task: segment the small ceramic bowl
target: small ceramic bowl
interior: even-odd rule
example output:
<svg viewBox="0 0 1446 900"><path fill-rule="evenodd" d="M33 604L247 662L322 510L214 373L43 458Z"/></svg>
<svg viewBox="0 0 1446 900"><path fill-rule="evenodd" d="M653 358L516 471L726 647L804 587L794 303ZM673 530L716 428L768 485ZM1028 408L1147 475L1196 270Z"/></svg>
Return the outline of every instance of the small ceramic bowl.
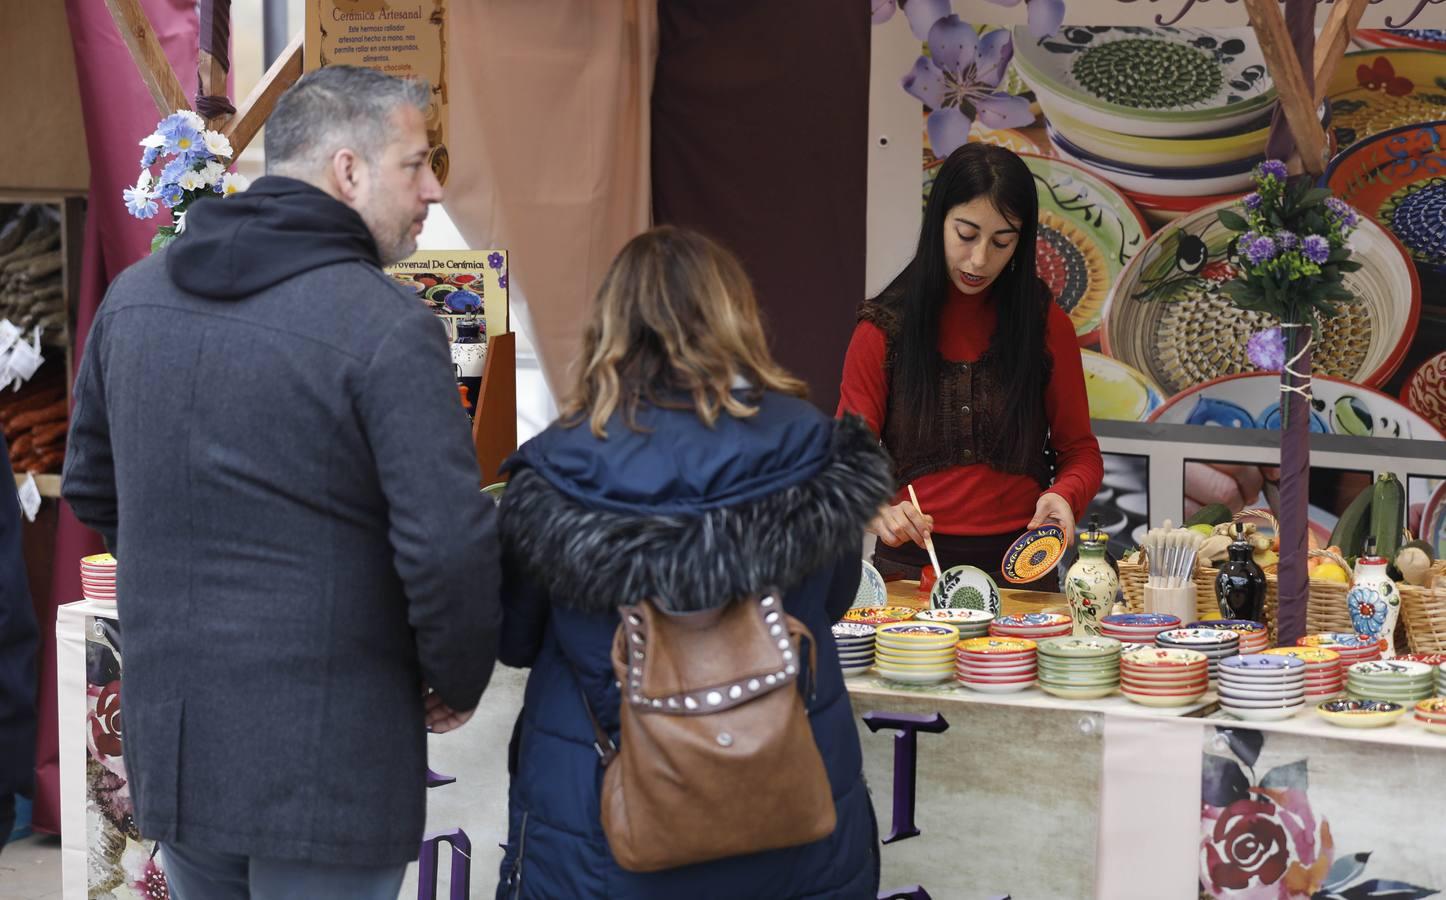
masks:
<svg viewBox="0 0 1446 900"><path fill-rule="evenodd" d="M1393 723L1407 711L1405 706L1398 703L1371 699L1335 699L1323 701L1315 706L1318 714L1333 724L1345 727L1364 728L1382 727Z"/></svg>
<svg viewBox="0 0 1446 900"><path fill-rule="evenodd" d="M913 621L945 623L951 624L962 631L964 627L972 625L986 627L995 618L994 614L984 610L956 608L948 609L929 609L918 612Z"/></svg>

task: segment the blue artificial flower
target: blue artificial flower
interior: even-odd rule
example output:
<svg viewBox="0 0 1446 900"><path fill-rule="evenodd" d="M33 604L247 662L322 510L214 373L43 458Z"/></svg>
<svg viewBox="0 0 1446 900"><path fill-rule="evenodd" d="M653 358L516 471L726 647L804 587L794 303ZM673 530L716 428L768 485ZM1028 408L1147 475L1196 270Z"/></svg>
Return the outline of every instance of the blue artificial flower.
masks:
<svg viewBox="0 0 1446 900"><path fill-rule="evenodd" d="M169 208L173 208L184 199L184 192L180 185L172 182L162 184L158 192L161 200Z"/></svg>
<svg viewBox="0 0 1446 900"><path fill-rule="evenodd" d="M149 147L144 150L141 162L142 167L147 168L155 163L160 153L160 147Z"/></svg>
<svg viewBox="0 0 1446 900"><path fill-rule="evenodd" d="M1296 249L1299 245L1299 239L1297 235L1290 231L1277 231L1274 236L1278 246L1282 252L1288 252Z"/></svg>
<svg viewBox="0 0 1446 900"><path fill-rule="evenodd" d="M1258 210L1261 204L1263 199L1259 193L1255 192L1251 192L1243 198L1243 203L1246 209L1252 211Z"/></svg>
<svg viewBox="0 0 1446 900"><path fill-rule="evenodd" d="M1253 265L1259 265L1271 259L1275 256L1277 249L1275 241L1267 236L1259 236L1245 246L1246 256Z"/></svg>
<svg viewBox="0 0 1446 900"><path fill-rule="evenodd" d="M204 146L200 133L189 118L182 113L177 113L165 118L157 127L157 131L165 140L164 148L169 154L185 154L199 145Z"/></svg>
<svg viewBox="0 0 1446 900"><path fill-rule="evenodd" d="M1270 159L1260 163L1260 173L1262 177L1273 177L1284 181L1288 176L1288 171L1285 163L1276 159Z"/></svg>
<svg viewBox="0 0 1446 900"><path fill-rule="evenodd" d="M489 254L487 259L489 267L495 270L500 270L503 263L503 259L502 254L495 252Z"/></svg>
<svg viewBox="0 0 1446 900"><path fill-rule="evenodd" d="M136 218L143 219L149 218L157 214L158 207L154 200L154 194L138 187L131 187L123 190L123 197L129 213Z"/></svg>
<svg viewBox="0 0 1446 900"><path fill-rule="evenodd" d="M163 183L173 183L178 182L183 174L191 169L192 165L183 154L173 158L164 165L158 180Z"/></svg>
<svg viewBox="0 0 1446 900"><path fill-rule="evenodd" d="M1302 250L1307 259L1317 264L1324 264L1329 257L1330 247L1327 239L1318 235L1309 235L1302 241Z"/></svg>

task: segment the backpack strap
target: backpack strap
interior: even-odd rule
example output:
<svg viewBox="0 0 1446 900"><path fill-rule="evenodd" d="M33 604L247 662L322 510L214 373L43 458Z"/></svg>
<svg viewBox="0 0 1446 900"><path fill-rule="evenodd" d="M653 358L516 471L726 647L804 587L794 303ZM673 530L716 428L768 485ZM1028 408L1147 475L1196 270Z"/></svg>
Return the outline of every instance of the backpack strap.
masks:
<svg viewBox="0 0 1446 900"><path fill-rule="evenodd" d="M581 681L574 667L574 676L578 683L579 693L582 703L594 732L594 739L593 746L600 759L601 765L605 768L617 757L618 749L608 733L602 728L593 711Z"/></svg>

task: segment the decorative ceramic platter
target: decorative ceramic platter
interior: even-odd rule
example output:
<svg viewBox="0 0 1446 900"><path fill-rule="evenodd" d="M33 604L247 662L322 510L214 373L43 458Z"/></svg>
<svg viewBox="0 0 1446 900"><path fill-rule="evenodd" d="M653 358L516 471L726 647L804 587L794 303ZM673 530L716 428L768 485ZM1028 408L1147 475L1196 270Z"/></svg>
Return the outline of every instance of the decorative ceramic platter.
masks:
<svg viewBox="0 0 1446 900"><path fill-rule="evenodd" d="M1178 393L1148 417L1153 422L1280 430L1280 375L1274 372L1250 372L1216 378ZM1317 433L1446 441L1446 436L1433 424L1389 395L1335 377L1318 375L1313 379L1310 430Z"/></svg>
<svg viewBox="0 0 1446 900"><path fill-rule="evenodd" d="M1431 357L1421 364L1404 383L1400 396L1407 407L1424 418L1439 430L1446 431L1446 350Z"/></svg>
<svg viewBox="0 0 1446 900"><path fill-rule="evenodd" d="M916 610L909 607L885 606L853 609L848 610L844 615L844 621L875 625L905 621L914 617Z"/></svg>
<svg viewBox="0 0 1446 900"><path fill-rule="evenodd" d="M1081 349L1081 355L1091 418L1142 421L1163 404L1163 392L1153 381L1133 367L1094 351Z"/></svg>
<svg viewBox="0 0 1446 900"><path fill-rule="evenodd" d="M953 623L957 626L985 626L993 620L994 615L987 610L965 609L932 609L920 611L916 616L915 620L921 621Z"/></svg>
<svg viewBox="0 0 1446 900"><path fill-rule="evenodd" d="M1104 352L1144 372L1171 395L1222 376L1256 371L1246 355L1246 341L1257 332L1279 323L1263 313L1239 310L1220 288L1236 274L1226 257L1231 233L1218 222L1219 210L1239 208L1224 202L1185 215L1156 232L1124 270L1107 303L1101 337ZM1372 220L1364 219L1350 241L1362 270L1344 275L1344 285L1359 301L1341 306L1341 315L1325 320L1312 357L1314 372L1377 387L1398 369L1415 335L1421 302L1419 279L1401 244Z"/></svg>
<svg viewBox="0 0 1446 900"><path fill-rule="evenodd" d="M1054 525L1045 525L1027 532L1017 538L1006 553L1001 564L1001 573L1007 581L1017 584L1024 584L1035 581L1051 571L1063 555L1066 545L1064 530Z"/></svg>
<svg viewBox="0 0 1446 900"><path fill-rule="evenodd" d="M885 582L882 576L866 559L862 564L862 576L852 606L853 608L872 607L881 607L887 605L887 590Z"/></svg>
<svg viewBox="0 0 1446 900"><path fill-rule="evenodd" d="M1014 63L1022 79L1027 82L1047 116L1060 109L1089 124L1131 134L1164 137L1222 131L1250 121L1275 99L1276 91L1253 33L1248 27L1231 29L1066 27L1050 37L1036 40L1024 25L1014 27Z"/></svg>
<svg viewBox="0 0 1446 900"><path fill-rule="evenodd" d="M1034 176L1040 212L1036 254L1037 270L1057 302L1070 316L1081 345L1095 342L1104 304L1111 285L1130 258L1143 246L1149 231L1140 212L1118 190L1080 166L1036 155L1022 157Z"/></svg>
<svg viewBox="0 0 1446 900"><path fill-rule="evenodd" d="M1148 648L1123 655L1121 659L1122 665L1155 668L1181 668L1204 665L1208 661L1206 656L1196 651L1171 648Z"/></svg>
<svg viewBox="0 0 1446 900"><path fill-rule="evenodd" d="M1415 48L1439 51L1446 51L1446 29L1359 29L1352 34L1352 38L1358 45L1371 48Z"/></svg>
<svg viewBox="0 0 1446 900"><path fill-rule="evenodd" d="M1018 614L999 616L992 623L996 626L1006 628L1031 628L1054 627L1071 623L1071 618L1065 615L1053 613L1023 613Z"/></svg>
<svg viewBox="0 0 1446 900"><path fill-rule="evenodd" d="M930 606L935 609L972 609L986 611L997 616L1000 609L1000 597L998 587L990 576L982 570L973 566L955 566L945 569L930 592Z"/></svg>
<svg viewBox="0 0 1446 900"><path fill-rule="evenodd" d="M1446 66L1440 53L1429 50L1394 49L1361 51L1345 54L1330 83L1328 94L1332 118L1331 126L1340 150L1345 151L1356 143L1397 127L1446 118Z"/></svg>
<svg viewBox="0 0 1446 900"><path fill-rule="evenodd" d="M1037 652L1042 656L1048 656L1093 659L1091 658L1106 658L1112 661L1114 657L1119 655L1122 645L1120 641L1106 637L1070 637L1041 640L1037 644Z"/></svg>
<svg viewBox="0 0 1446 900"><path fill-rule="evenodd" d="M1407 125L1367 138L1335 157L1326 171L1326 185L1338 196L1390 230L1406 248L1412 260L1425 271L1446 274L1446 121ZM1445 108L1437 114L1446 115Z"/></svg>

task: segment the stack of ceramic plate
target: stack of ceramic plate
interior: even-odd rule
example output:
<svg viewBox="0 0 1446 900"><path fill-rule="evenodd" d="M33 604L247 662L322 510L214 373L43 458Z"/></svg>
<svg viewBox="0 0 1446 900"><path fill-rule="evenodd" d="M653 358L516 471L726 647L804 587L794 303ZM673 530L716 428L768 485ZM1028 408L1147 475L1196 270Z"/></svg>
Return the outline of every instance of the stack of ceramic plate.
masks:
<svg viewBox="0 0 1446 900"><path fill-rule="evenodd" d="M881 607L860 607L852 608L846 612L843 618L844 622L872 625L882 625L906 621L912 619L918 611L910 607L894 606L883 606Z"/></svg>
<svg viewBox="0 0 1446 900"><path fill-rule="evenodd" d="M1436 695L1442 697L1446 697L1446 663L1442 663L1436 669Z"/></svg>
<svg viewBox="0 0 1446 900"><path fill-rule="evenodd" d="M860 623L840 622L831 627L837 648L840 665L845 677L862 674L874 665L875 649L875 626Z"/></svg>
<svg viewBox="0 0 1446 900"><path fill-rule="evenodd" d="M959 682L970 689L985 693L1008 693L1022 690L1034 684L1037 671L1036 642L1027 639L980 637L959 642L956 652L956 674Z"/></svg>
<svg viewBox="0 0 1446 900"><path fill-rule="evenodd" d="M916 684L934 683L950 679L955 673L955 646L958 642L958 629L947 623L909 621L882 625L876 629L875 666L879 674L888 680Z"/></svg>
<svg viewBox="0 0 1446 900"><path fill-rule="evenodd" d="M1300 659L1276 655L1253 654L1226 658L1219 661L1217 690L1222 708L1238 718L1254 721L1272 721L1292 716L1304 707L1306 664Z"/></svg>
<svg viewBox="0 0 1446 900"><path fill-rule="evenodd" d="M1142 614L1119 614L1103 616L1100 620L1101 635L1115 638L1126 643L1140 643L1153 646L1159 632L1180 627L1181 621L1179 617L1167 614L1146 613Z"/></svg>
<svg viewBox="0 0 1446 900"><path fill-rule="evenodd" d="M1027 614L1004 615L996 617L989 626L989 635L997 637L1013 637L1034 640L1071 635L1074 624L1069 616L1055 613L1025 613Z"/></svg>
<svg viewBox="0 0 1446 900"><path fill-rule="evenodd" d="M1403 654L1397 654L1394 658L1398 660L1420 662L1433 667L1437 667L1446 662L1446 653L1405 653Z"/></svg>
<svg viewBox="0 0 1446 900"><path fill-rule="evenodd" d="M1112 695L1120 686L1120 662L1121 642L1113 638L1103 637L1058 637L1038 641L1038 681L1042 690L1059 697L1069 699L1092 699Z"/></svg>
<svg viewBox="0 0 1446 900"><path fill-rule="evenodd" d="M84 598L90 601L108 604L116 604L116 559L108 553L84 557L81 561L80 570Z"/></svg>
<svg viewBox="0 0 1446 900"><path fill-rule="evenodd" d="M1289 657L1300 659L1306 666L1305 690L1306 700L1310 700L1336 696L1344 689L1345 677L1338 652L1329 649L1314 647L1282 647L1265 649L1262 653L1266 655Z"/></svg>
<svg viewBox="0 0 1446 900"><path fill-rule="evenodd" d="M1310 647L1319 647L1333 650L1339 654L1343 669L1355 663L1381 659L1381 646L1379 641L1349 632L1309 634L1297 640L1297 646Z"/></svg>
<svg viewBox="0 0 1446 900"><path fill-rule="evenodd" d="M970 609L932 609L919 612L913 621L944 622L955 626L958 630L960 641L988 635L989 626L995 617L989 611Z"/></svg>
<svg viewBox="0 0 1446 900"><path fill-rule="evenodd" d="M1197 621L1184 627L1191 629L1203 628L1233 631L1239 634L1239 653L1243 655L1260 653L1269 648L1270 642L1266 627L1258 622L1240 619L1220 619L1222 620Z"/></svg>
<svg viewBox="0 0 1446 900"><path fill-rule="evenodd" d="M1404 715L1408 707L1400 703L1384 700L1340 698L1322 701L1316 705L1317 713L1329 722L1343 727L1363 728L1379 727L1391 724Z"/></svg>
<svg viewBox="0 0 1446 900"><path fill-rule="evenodd" d="M1162 631L1156 638L1156 645L1161 648L1194 650L1203 654L1208 660L1210 678L1216 678L1219 661L1239 654L1239 636L1238 632L1209 628L1185 628Z"/></svg>
<svg viewBox="0 0 1446 900"><path fill-rule="evenodd" d="M1427 730L1435 733L1446 734L1446 698L1439 697L1420 701L1415 704L1415 720Z"/></svg>
<svg viewBox="0 0 1446 900"><path fill-rule="evenodd" d="M1148 648L1123 654L1120 659L1121 692L1130 700L1145 706L1168 707L1188 705L1200 699L1208 688L1208 660L1203 654L1190 650Z"/></svg>
<svg viewBox="0 0 1446 900"><path fill-rule="evenodd" d="M1346 670L1346 692L1350 698L1361 699L1388 700L1410 705L1417 701L1433 697L1435 688L1433 668L1423 663L1392 660L1377 660L1352 664Z"/></svg>

